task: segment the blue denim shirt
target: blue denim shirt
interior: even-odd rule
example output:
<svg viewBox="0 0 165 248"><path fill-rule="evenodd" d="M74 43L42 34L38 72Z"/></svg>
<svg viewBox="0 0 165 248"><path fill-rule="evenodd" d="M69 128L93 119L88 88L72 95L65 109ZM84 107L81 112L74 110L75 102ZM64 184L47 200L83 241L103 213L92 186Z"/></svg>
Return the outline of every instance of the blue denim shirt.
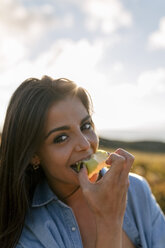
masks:
<svg viewBox="0 0 165 248"><path fill-rule="evenodd" d="M23 230L16 248L83 248L81 237L78 225L72 209L61 201L56 196L49 187L46 181L45 181L38 185L34 194L32 205L27 214ZM145 179L134 174L130 174L130 184L127 196L127 204L124 219L123 228L136 247L151 248L165 248L165 217L155 200Z"/></svg>

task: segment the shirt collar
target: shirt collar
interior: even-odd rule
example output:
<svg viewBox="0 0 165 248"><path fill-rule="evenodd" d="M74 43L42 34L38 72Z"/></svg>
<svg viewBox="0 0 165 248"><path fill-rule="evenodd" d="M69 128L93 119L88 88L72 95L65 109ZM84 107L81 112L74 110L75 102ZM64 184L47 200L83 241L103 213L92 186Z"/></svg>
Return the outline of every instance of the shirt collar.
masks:
<svg viewBox="0 0 165 248"><path fill-rule="evenodd" d="M43 206L54 200L56 201L60 200L58 198L51 189L48 184L46 180L44 180L39 184L38 184L34 192L32 203L32 207L38 207ZM100 176L103 176L106 172L107 171L104 167L100 172Z"/></svg>
<svg viewBox="0 0 165 248"><path fill-rule="evenodd" d="M57 196L54 193L50 188L46 180L44 180L39 184L38 184L34 192L32 203L32 207L39 207L45 205L54 200L58 200Z"/></svg>

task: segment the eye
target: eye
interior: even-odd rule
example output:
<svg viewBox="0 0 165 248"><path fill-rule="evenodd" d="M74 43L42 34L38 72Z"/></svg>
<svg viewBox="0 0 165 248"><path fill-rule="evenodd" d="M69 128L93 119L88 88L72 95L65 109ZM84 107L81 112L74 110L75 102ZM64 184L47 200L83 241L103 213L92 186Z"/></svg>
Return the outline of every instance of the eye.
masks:
<svg viewBox="0 0 165 248"><path fill-rule="evenodd" d="M68 137L67 135L63 134L61 135L56 137L53 141L55 143L61 143L65 141Z"/></svg>
<svg viewBox="0 0 165 248"><path fill-rule="evenodd" d="M82 132L84 130L88 130L92 128L93 126L91 122L86 122L88 123L84 123L81 128Z"/></svg>

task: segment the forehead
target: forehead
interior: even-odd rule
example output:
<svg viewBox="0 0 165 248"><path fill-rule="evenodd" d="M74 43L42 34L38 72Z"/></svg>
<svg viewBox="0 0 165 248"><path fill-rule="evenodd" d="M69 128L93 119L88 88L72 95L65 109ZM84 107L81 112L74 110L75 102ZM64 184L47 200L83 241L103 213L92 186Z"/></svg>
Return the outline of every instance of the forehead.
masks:
<svg viewBox="0 0 165 248"><path fill-rule="evenodd" d="M48 131L52 128L53 128L65 125L69 125L77 121L78 122L80 122L87 114L88 116L88 112L87 110L81 101L77 96L73 96L75 97L68 97L63 100L58 101L60 102L55 102L50 108L48 111L47 117L46 120L46 131Z"/></svg>

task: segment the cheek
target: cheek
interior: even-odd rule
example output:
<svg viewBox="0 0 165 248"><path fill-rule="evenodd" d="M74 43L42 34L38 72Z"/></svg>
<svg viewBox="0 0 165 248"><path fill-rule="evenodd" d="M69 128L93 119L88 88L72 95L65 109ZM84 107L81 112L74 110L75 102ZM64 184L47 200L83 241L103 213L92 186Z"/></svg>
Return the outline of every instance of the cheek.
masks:
<svg viewBox="0 0 165 248"><path fill-rule="evenodd" d="M41 164L43 168L43 169L48 170L58 170L59 168L62 169L65 165L67 163L68 157L68 150L66 146L65 149L58 149L57 147L55 148L53 144L52 147L48 147L50 148L46 150L42 153L41 160Z"/></svg>
<svg viewBox="0 0 165 248"><path fill-rule="evenodd" d="M53 176L53 177L57 176L59 172L63 169L63 163L64 165L63 161L65 160L61 159L59 158L61 157L53 156L51 153L51 156L47 156L42 159L41 162L41 166L46 176Z"/></svg>
<svg viewBox="0 0 165 248"><path fill-rule="evenodd" d="M98 148L99 142L99 138L95 131L94 130L91 134L90 138L92 146L93 146L95 150Z"/></svg>

